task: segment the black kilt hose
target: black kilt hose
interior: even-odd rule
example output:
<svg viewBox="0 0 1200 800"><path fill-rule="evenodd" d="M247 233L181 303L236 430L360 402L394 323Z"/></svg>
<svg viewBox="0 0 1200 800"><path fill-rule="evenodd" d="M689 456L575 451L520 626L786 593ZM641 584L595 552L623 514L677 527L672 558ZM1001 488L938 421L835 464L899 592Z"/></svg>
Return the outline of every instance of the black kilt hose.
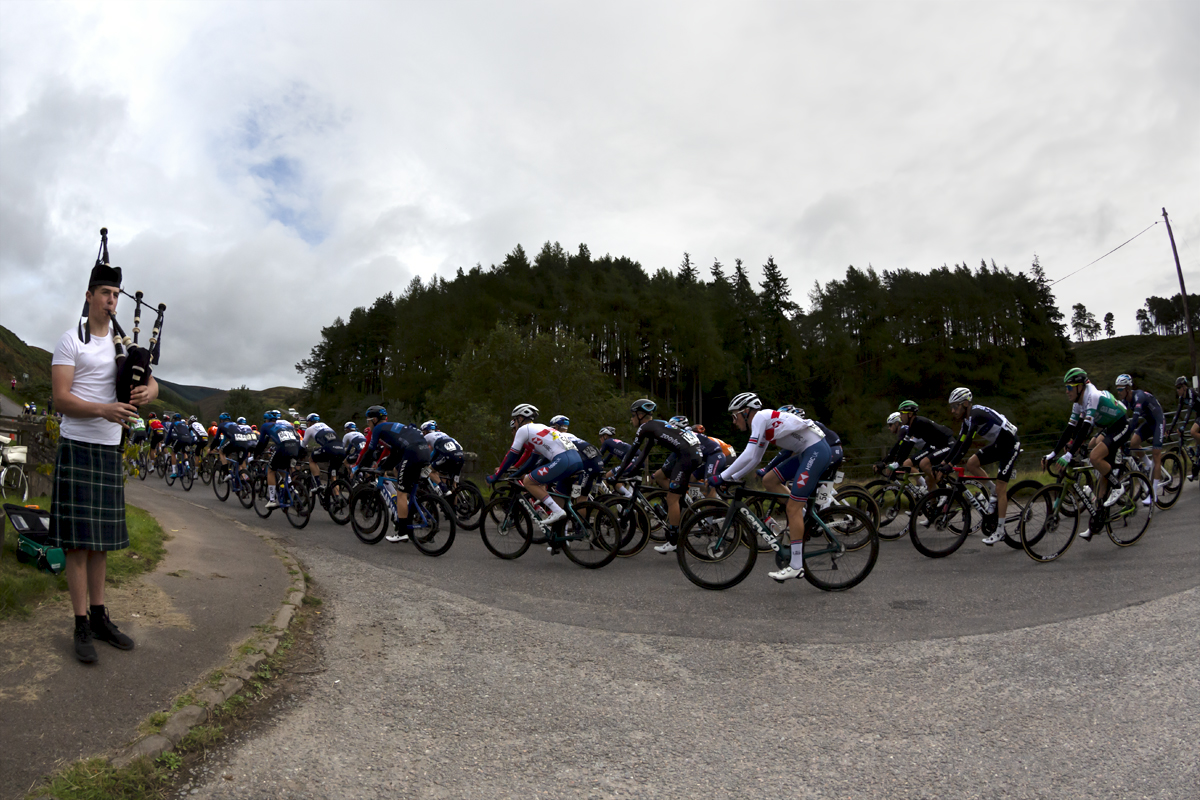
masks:
<svg viewBox="0 0 1200 800"><path fill-rule="evenodd" d="M102 551L125 549L129 546L124 497L124 481L121 462L122 456L120 445L101 445L61 438L56 456L49 535L51 545L63 548Z"/></svg>

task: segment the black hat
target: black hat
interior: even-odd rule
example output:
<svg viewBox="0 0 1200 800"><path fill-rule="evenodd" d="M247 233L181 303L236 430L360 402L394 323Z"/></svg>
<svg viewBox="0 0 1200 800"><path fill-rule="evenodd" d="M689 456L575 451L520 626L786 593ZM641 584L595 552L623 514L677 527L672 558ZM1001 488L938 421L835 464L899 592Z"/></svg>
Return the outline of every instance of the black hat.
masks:
<svg viewBox="0 0 1200 800"><path fill-rule="evenodd" d="M111 286L119 289L121 285L122 276L120 267L113 267L107 264L97 263L91 272L88 288L90 291L98 286Z"/></svg>

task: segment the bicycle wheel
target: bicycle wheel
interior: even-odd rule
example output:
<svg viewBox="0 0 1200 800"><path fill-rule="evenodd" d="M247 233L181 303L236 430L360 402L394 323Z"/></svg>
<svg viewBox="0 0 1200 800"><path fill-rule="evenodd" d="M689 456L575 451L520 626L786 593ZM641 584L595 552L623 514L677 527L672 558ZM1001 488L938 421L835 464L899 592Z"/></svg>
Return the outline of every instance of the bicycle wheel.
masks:
<svg viewBox="0 0 1200 800"><path fill-rule="evenodd" d="M22 503L28 499L29 486L27 477L22 468L15 466L9 466L3 470L3 474L0 478L0 492L6 500L16 500Z"/></svg>
<svg viewBox="0 0 1200 800"><path fill-rule="evenodd" d="M146 453L142 453L138 459L138 475L140 480L144 481L150 471L150 465L148 457Z"/></svg>
<svg viewBox="0 0 1200 800"><path fill-rule="evenodd" d="M600 503L585 500L572 503L574 513L568 512L567 518L554 526L555 534L554 542L572 562L582 567L593 569L607 565L618 555L621 539L621 527L612 509Z"/></svg>
<svg viewBox="0 0 1200 800"><path fill-rule="evenodd" d="M238 499L244 508L252 508L254 496L253 491L253 486L249 475L243 470L239 470L239 482L237 492Z"/></svg>
<svg viewBox="0 0 1200 800"><path fill-rule="evenodd" d="M834 503L838 505L850 506L864 512L871 519L873 527L878 530L881 519L881 512L880 507L871 494L861 487L852 485L839 488L835 487Z"/></svg>
<svg viewBox="0 0 1200 800"><path fill-rule="evenodd" d="M216 497L222 502L226 501L230 493L230 483L231 477L226 469L225 471L218 469L217 473L212 480L212 486Z"/></svg>
<svg viewBox="0 0 1200 800"><path fill-rule="evenodd" d="M1138 541L1145 533L1153 517L1156 506L1153 502L1148 503L1144 502L1151 497L1151 486L1147 478L1141 473L1135 472L1128 475L1124 483L1124 491L1115 505L1110 508L1106 526L1109 537L1117 546L1126 547Z"/></svg>
<svg viewBox="0 0 1200 800"><path fill-rule="evenodd" d="M443 497L418 491L416 500L424 514L416 513L411 498L409 511L411 528L409 532L410 540L419 551L428 556L437 557L447 552L454 542L457 526L454 511L448 501Z"/></svg>
<svg viewBox="0 0 1200 800"><path fill-rule="evenodd" d="M1160 467L1160 473L1155 479L1163 482L1156 496L1156 505L1161 509L1169 509L1178 499L1185 481L1185 468L1182 458L1175 452L1165 452L1162 457Z"/></svg>
<svg viewBox="0 0 1200 800"><path fill-rule="evenodd" d="M1078 512L1068 514L1065 509L1065 490L1061 484L1047 484L1033 494L1023 511L1018 530L1024 550L1034 560L1040 562L1053 561L1065 552L1074 540L1080 517ZM1082 501L1076 500L1072 505L1072 511L1083 506Z"/></svg>
<svg viewBox="0 0 1200 800"><path fill-rule="evenodd" d="M199 461L198 470L198 475L202 483L207 484L211 483L214 475L214 468L212 459L207 455Z"/></svg>
<svg viewBox="0 0 1200 800"><path fill-rule="evenodd" d="M913 500L900 484L885 482L874 489L872 495L880 511L878 529L879 538L886 540L896 540L907 532L910 513L913 505Z"/></svg>
<svg viewBox="0 0 1200 800"><path fill-rule="evenodd" d="M287 490L289 502L283 508L286 517L291 525L298 530L304 528L310 520L313 503L309 487L304 483L291 483Z"/></svg>
<svg viewBox="0 0 1200 800"><path fill-rule="evenodd" d="M871 572L877 560L879 548L879 538L867 514L854 507L835 505L813 512L826 527L806 531L810 537L804 546L805 579L815 587L825 591L845 591L861 583Z"/></svg>
<svg viewBox="0 0 1200 800"><path fill-rule="evenodd" d="M375 484L359 484L351 494L349 504L350 524L356 536L365 544L376 544L384 537L388 526L388 510Z"/></svg>
<svg viewBox="0 0 1200 800"><path fill-rule="evenodd" d="M506 560L518 558L527 551L531 543L532 524L525 509L517 499L510 496L498 495L489 502L482 513L481 537L485 546L493 555Z"/></svg>
<svg viewBox="0 0 1200 800"><path fill-rule="evenodd" d="M325 489L328 501L326 508L332 520L339 525L347 525L350 521L350 504L351 488L348 482L341 478L337 478Z"/></svg>
<svg viewBox="0 0 1200 800"><path fill-rule="evenodd" d="M970 531L972 523L970 508L957 488L943 487L930 492L919 501L909 522L910 539L917 551L930 558L940 558L952 554L962 545Z"/></svg>
<svg viewBox="0 0 1200 800"><path fill-rule="evenodd" d="M632 499L619 495L604 495L597 500L612 509L621 528L621 538L617 554L618 557L630 557L640 552L648 544L650 524L646 511L638 506Z"/></svg>
<svg viewBox="0 0 1200 800"><path fill-rule="evenodd" d="M699 510L688 518L681 527L676 556L682 572L695 585L711 590L724 590L737 585L752 571L758 555L757 536L751 526L738 514L729 517L730 509L713 505Z"/></svg>
<svg viewBox="0 0 1200 800"><path fill-rule="evenodd" d="M458 486L451 495L451 502L458 525L465 530L476 530L482 522L482 511L486 503L481 491L475 484L465 481Z"/></svg>
<svg viewBox="0 0 1200 800"><path fill-rule="evenodd" d="M168 462L164 456L160 455L156 460L155 464L155 468L159 478L164 480L168 471Z"/></svg>
<svg viewBox="0 0 1200 800"><path fill-rule="evenodd" d="M1040 481L1029 479L1008 486L1006 491L1007 503L1005 519L1005 534L1004 543L1014 549L1022 549L1019 531L1020 522L1024 511L1036 492L1044 486Z"/></svg>
<svg viewBox="0 0 1200 800"><path fill-rule="evenodd" d="M268 485L266 477L256 477L252 485L253 507L256 514L262 518L268 518L274 509L267 507L269 497L268 492Z"/></svg>
<svg viewBox="0 0 1200 800"><path fill-rule="evenodd" d="M182 488L186 491L190 491L195 482L195 469L192 462L189 458L180 463L180 469L179 480Z"/></svg>

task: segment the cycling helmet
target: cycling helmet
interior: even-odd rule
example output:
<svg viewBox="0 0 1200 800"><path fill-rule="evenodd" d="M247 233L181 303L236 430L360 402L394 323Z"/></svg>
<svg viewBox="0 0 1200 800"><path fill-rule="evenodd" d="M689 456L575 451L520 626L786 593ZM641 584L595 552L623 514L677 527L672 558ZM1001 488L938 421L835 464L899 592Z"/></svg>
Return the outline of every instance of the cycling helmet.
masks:
<svg viewBox="0 0 1200 800"><path fill-rule="evenodd" d="M270 422L275 419L274 414L275 412L269 410L263 413L263 422Z"/></svg>
<svg viewBox="0 0 1200 800"><path fill-rule="evenodd" d="M427 434L436 431L438 428L436 421L432 420L428 420L420 425L419 429L422 434Z"/></svg>
<svg viewBox="0 0 1200 800"><path fill-rule="evenodd" d="M533 420L537 419L539 411L535 406L527 403L521 403L514 407L509 417L516 418L521 417Z"/></svg>
<svg viewBox="0 0 1200 800"><path fill-rule="evenodd" d="M306 418L306 422L310 424L315 423L320 421L319 415L315 413L310 413Z"/></svg>
<svg viewBox="0 0 1200 800"><path fill-rule="evenodd" d="M762 408L762 403L759 397L753 392L745 392L737 395L732 399L727 410L730 412L758 410Z"/></svg>
<svg viewBox="0 0 1200 800"><path fill-rule="evenodd" d="M900 403L897 410L902 413L916 413L920 407L915 401L909 400L905 400Z"/></svg>
<svg viewBox="0 0 1200 800"><path fill-rule="evenodd" d="M550 424L553 426L569 427L570 423L569 418L563 415L556 415L550 419Z"/></svg>
<svg viewBox="0 0 1200 800"><path fill-rule="evenodd" d="M655 402L647 398L637 399L631 406L630 411L631 414L643 413L652 414L656 411L657 405Z"/></svg>
<svg viewBox="0 0 1200 800"><path fill-rule="evenodd" d="M779 412L793 414L798 414L799 409L795 406L790 404L786 404L781 406L777 409Z"/></svg>
<svg viewBox="0 0 1200 800"><path fill-rule="evenodd" d="M689 428L689 421L687 417L682 415L677 415L672 417L668 421L670 425L681 428Z"/></svg>
<svg viewBox="0 0 1200 800"><path fill-rule="evenodd" d="M356 423L349 421L344 424L344 430L346 431L357 430Z"/></svg>
<svg viewBox="0 0 1200 800"><path fill-rule="evenodd" d="M218 420L222 422L231 420L231 416L226 412L222 412L219 416Z"/></svg>
<svg viewBox="0 0 1200 800"><path fill-rule="evenodd" d="M150 412L149 415L149 419L157 419L157 416L155 412ZM1177 384L1178 386L1178 381Z"/></svg>
<svg viewBox="0 0 1200 800"><path fill-rule="evenodd" d="M700 434L705 434L705 429L703 425L697 424L690 429L695 433Z"/></svg>
<svg viewBox="0 0 1200 800"><path fill-rule="evenodd" d="M179 413L174 413L172 417L173 422L174 421L181 421L183 416Z"/></svg>
<svg viewBox="0 0 1200 800"><path fill-rule="evenodd" d="M952 405L959 403L972 401L973 397L972 393L968 388L960 387L953 390L949 397L948 403Z"/></svg>
<svg viewBox="0 0 1200 800"><path fill-rule="evenodd" d="M1175 387L1188 386L1188 379L1184 376L1178 376L1175 381Z"/></svg>
<svg viewBox="0 0 1200 800"><path fill-rule="evenodd" d="M893 412L886 418L886 424L890 426L890 425L900 423L901 421L899 412Z"/></svg>
<svg viewBox="0 0 1200 800"><path fill-rule="evenodd" d="M599 430L598 435L601 437L615 437L616 433L615 429L611 426L605 426Z"/></svg>
<svg viewBox="0 0 1200 800"><path fill-rule="evenodd" d="M1086 371L1080 368L1076 367L1068 370L1064 377L1063 382L1066 385L1076 385L1088 382L1088 375Z"/></svg>
<svg viewBox="0 0 1200 800"><path fill-rule="evenodd" d="M192 423L196 422L197 421L197 417L195 415L191 415L188 421Z"/></svg>
<svg viewBox="0 0 1200 800"><path fill-rule="evenodd" d="M375 419L382 418L387 416L387 412L386 408L380 405L371 405L366 411L365 415L367 419Z"/></svg>
<svg viewBox="0 0 1200 800"><path fill-rule="evenodd" d="M243 425L247 424L247 420L245 417L239 416L236 421L238 425Z"/></svg>
<svg viewBox="0 0 1200 800"><path fill-rule="evenodd" d="M1114 383L1116 388L1132 388L1133 384L1133 378L1128 374L1121 374L1116 379Z"/></svg>

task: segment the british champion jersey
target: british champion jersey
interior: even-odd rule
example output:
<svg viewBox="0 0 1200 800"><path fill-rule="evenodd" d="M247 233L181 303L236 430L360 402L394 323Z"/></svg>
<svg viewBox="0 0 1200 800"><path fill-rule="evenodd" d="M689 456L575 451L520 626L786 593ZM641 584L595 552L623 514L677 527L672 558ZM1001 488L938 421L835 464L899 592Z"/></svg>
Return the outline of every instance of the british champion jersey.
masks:
<svg viewBox="0 0 1200 800"><path fill-rule="evenodd" d="M750 425L750 437L741 455L721 473L721 479L726 481L739 479L760 463L769 445L773 444L784 450L799 453L825 439L825 435L815 423L797 415L770 409L762 409L755 414Z"/></svg>
<svg viewBox="0 0 1200 800"><path fill-rule="evenodd" d="M528 448L532 448L533 452L547 460L551 460L556 456L569 450L576 450L575 445L562 434L553 428L532 422L521 426L516 430L511 448L513 452L522 453Z"/></svg>

